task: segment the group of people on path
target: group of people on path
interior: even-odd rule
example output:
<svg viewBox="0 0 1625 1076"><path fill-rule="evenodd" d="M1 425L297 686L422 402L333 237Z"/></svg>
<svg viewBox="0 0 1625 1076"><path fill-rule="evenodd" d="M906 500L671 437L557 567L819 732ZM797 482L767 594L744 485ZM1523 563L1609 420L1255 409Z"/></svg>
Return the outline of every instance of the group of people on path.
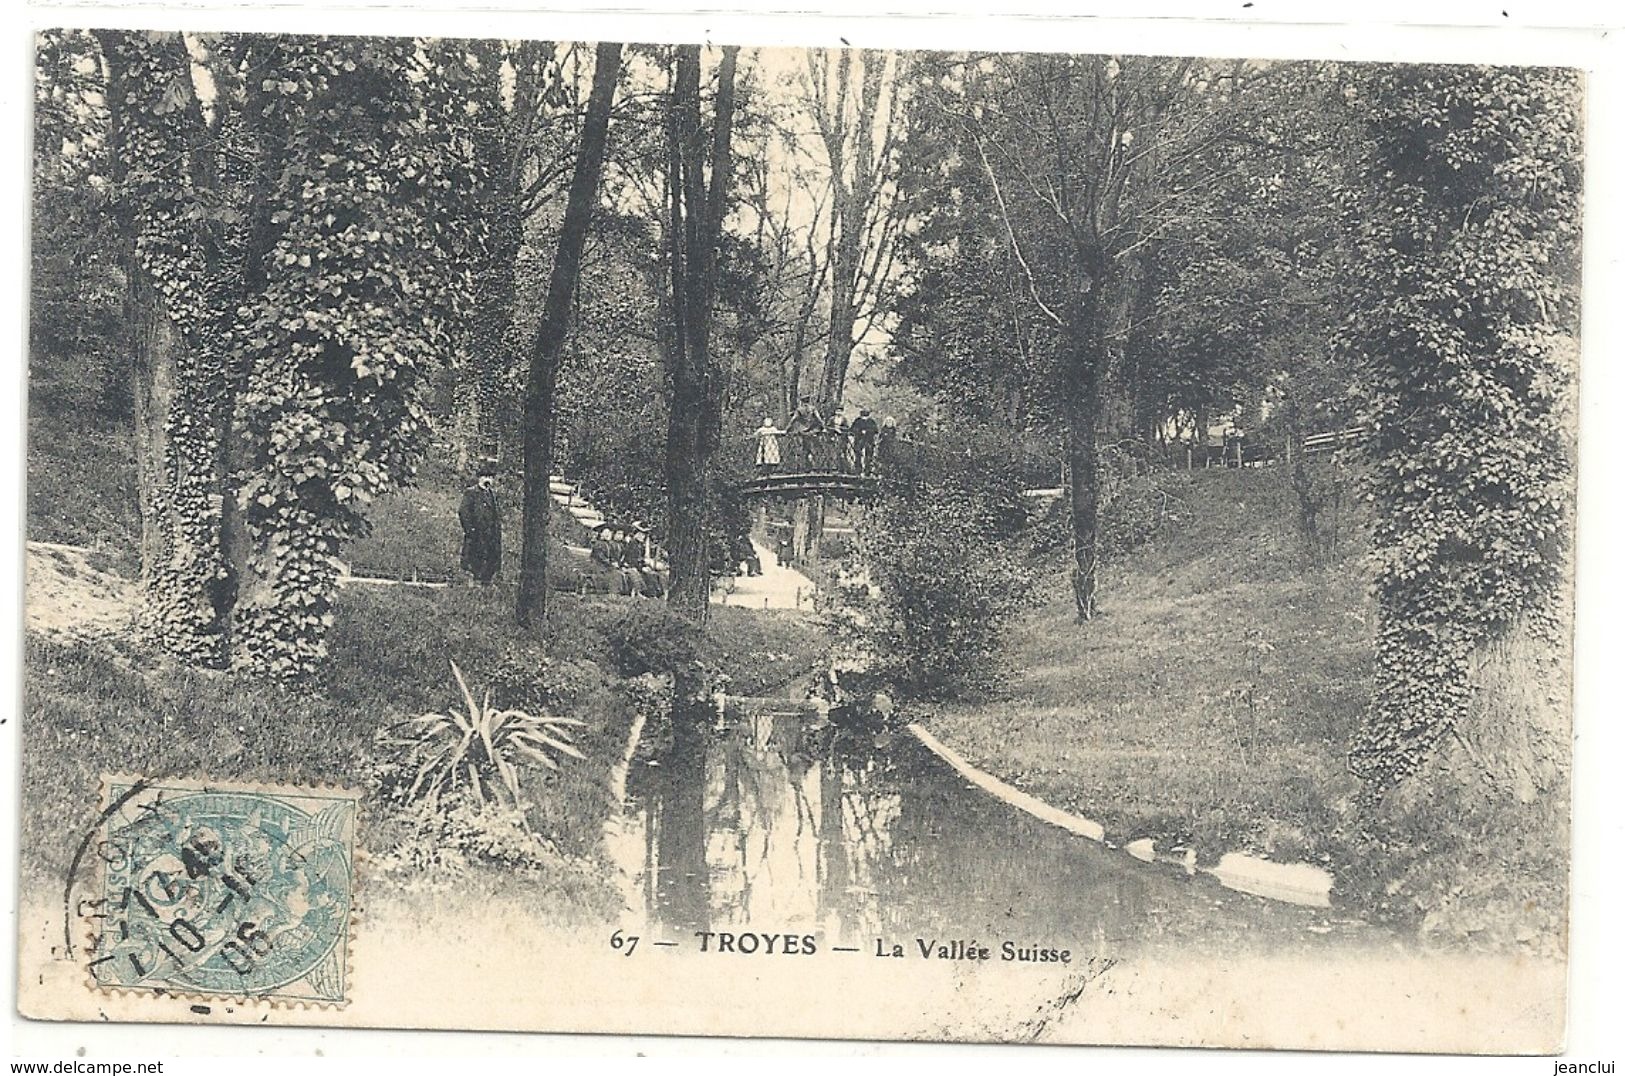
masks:
<svg viewBox="0 0 1625 1076"><path fill-rule="evenodd" d="M897 420L890 414L878 423L867 408L861 409L857 417L848 421L843 414L826 421L810 397L804 397L784 428L779 428L770 414L754 432L757 444L755 463L758 475L771 475L787 465L802 472L827 471L864 475L876 474L883 465L898 434ZM781 445L781 439L787 443L788 454Z"/></svg>
<svg viewBox="0 0 1625 1076"><path fill-rule="evenodd" d="M647 528L639 522L628 526L605 523L595 528L589 551L593 561L619 572L620 582L619 592L624 596L662 597L665 592L664 580L658 568L652 563Z"/></svg>

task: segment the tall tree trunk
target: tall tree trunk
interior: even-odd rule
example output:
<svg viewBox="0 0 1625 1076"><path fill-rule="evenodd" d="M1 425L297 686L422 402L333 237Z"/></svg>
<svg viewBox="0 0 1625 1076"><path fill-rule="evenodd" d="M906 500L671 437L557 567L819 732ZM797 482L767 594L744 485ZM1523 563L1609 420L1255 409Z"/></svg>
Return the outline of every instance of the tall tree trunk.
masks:
<svg viewBox="0 0 1625 1076"><path fill-rule="evenodd" d="M821 410L832 418L842 405L846 377L854 344L853 336L856 321L854 276L861 251L858 241L861 228L861 210L850 193L838 186L836 195L839 226L832 267L830 319L819 402Z"/></svg>
<svg viewBox="0 0 1625 1076"><path fill-rule="evenodd" d="M621 44L605 43L598 45L590 97L544 308L532 347L527 375L523 431L524 473L521 558L516 613L520 625L539 628L545 618L548 551L548 525L551 508L549 484L556 417L556 384L585 242L598 192L607 142L609 118L620 69Z"/></svg>
<svg viewBox="0 0 1625 1076"><path fill-rule="evenodd" d="M522 243L523 223L516 190L504 189L492 199L488 246L478 280L473 316L469 320L466 338L466 383L459 386L463 411L458 452L466 465L481 457L499 454L498 404L502 382L514 357L513 326L516 291L516 265Z"/></svg>
<svg viewBox="0 0 1625 1076"><path fill-rule="evenodd" d="M720 441L725 377L710 353L709 328L715 285L715 262L728 202L737 48L723 48L711 136L709 186L706 180L704 138L700 121L700 46L683 46L678 49L668 121L671 167L671 278L675 327L671 402L665 468L668 487L667 550L670 567L669 606L696 623L704 623L709 611L710 575L707 542L712 457Z"/></svg>
<svg viewBox="0 0 1625 1076"><path fill-rule="evenodd" d="M1077 618L1081 623L1094 617L1097 579L1098 545L1098 459L1096 440L1098 421L1097 410L1090 401L1080 399L1067 405L1067 442L1073 535L1073 559L1072 582Z"/></svg>
<svg viewBox="0 0 1625 1076"><path fill-rule="evenodd" d="M126 276L125 321L130 326L141 537L143 619L158 645L170 653L204 665L219 666L226 660L226 625L233 597L223 559L221 518L224 493L224 438L230 410L223 404L223 335L219 280L209 276L221 260L218 238L207 223L193 223L155 210L154 202L170 203L174 187L201 193L215 186L204 118L192 88L189 58L180 35L138 35L117 31L96 31L106 65L113 177L121 194L115 206ZM173 289L178 281L202 294L198 318L178 322L162 285L166 280ZM154 101L172 102L178 88L180 104L159 114Z"/></svg>
<svg viewBox="0 0 1625 1076"><path fill-rule="evenodd" d="M1094 618L1098 566L1099 456L1098 442L1103 376L1107 358L1102 321L1106 310L1104 273L1098 270L1090 274L1091 287L1066 325L1063 400L1065 417L1073 538L1073 560L1072 581L1077 619L1081 622Z"/></svg>
<svg viewBox="0 0 1625 1076"><path fill-rule="evenodd" d="M140 549L141 578L144 588L150 588L167 556L170 502L167 492L169 439L167 425L175 394L175 350L180 344L154 290L135 266L129 268L124 314L131 333L131 370L134 407L134 446L141 522Z"/></svg>
<svg viewBox="0 0 1625 1076"><path fill-rule="evenodd" d="M1478 646L1472 658L1472 700L1458 719L1457 738L1484 782L1476 785L1486 798L1502 797L1528 805L1554 789L1561 783L1570 736L1569 619L1566 607L1560 612L1560 630L1547 634L1536 631L1525 617L1514 622L1501 634Z"/></svg>
<svg viewBox="0 0 1625 1076"><path fill-rule="evenodd" d="M886 63L882 55L866 50L858 54L862 63L856 117L850 119L846 111L854 52L843 49L837 62L837 86L834 100L814 107L831 172L832 228L830 319L818 404L831 417L842 405L846 378L855 341L859 294L866 286L863 243L867 221L876 200L880 180L875 153L875 129Z"/></svg>

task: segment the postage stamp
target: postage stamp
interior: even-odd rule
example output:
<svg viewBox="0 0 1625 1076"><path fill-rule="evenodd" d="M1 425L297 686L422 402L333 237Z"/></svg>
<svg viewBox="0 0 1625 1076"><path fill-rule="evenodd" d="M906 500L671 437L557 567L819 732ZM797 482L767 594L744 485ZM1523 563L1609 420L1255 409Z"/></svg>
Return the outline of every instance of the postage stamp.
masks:
<svg viewBox="0 0 1625 1076"><path fill-rule="evenodd" d="M97 924L87 966L99 987L338 1004L347 1001L349 936L353 898L358 793L342 789L228 784L202 780L143 781L126 775L103 778L105 815L95 847L102 868Z"/></svg>

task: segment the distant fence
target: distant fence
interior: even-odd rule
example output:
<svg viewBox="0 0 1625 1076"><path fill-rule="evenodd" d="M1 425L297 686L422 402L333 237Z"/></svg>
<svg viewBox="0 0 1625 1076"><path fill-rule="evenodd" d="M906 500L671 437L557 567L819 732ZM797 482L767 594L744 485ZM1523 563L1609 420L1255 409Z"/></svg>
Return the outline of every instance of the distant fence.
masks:
<svg viewBox="0 0 1625 1076"><path fill-rule="evenodd" d="M1292 442L1285 440L1257 440L1243 436L1225 439L1222 444L1178 442L1165 446L1163 453L1165 462L1175 469L1196 469L1218 467L1233 468L1265 465L1281 460L1289 461L1293 458ZM1297 443L1298 452L1305 456L1329 455L1339 450L1356 446L1370 438L1370 430L1363 425L1336 431L1308 435Z"/></svg>
<svg viewBox="0 0 1625 1076"><path fill-rule="evenodd" d="M1367 439L1370 432L1365 426L1358 426L1335 432L1310 435L1304 439L1303 450L1306 455L1312 455L1329 453L1341 448L1357 444Z"/></svg>

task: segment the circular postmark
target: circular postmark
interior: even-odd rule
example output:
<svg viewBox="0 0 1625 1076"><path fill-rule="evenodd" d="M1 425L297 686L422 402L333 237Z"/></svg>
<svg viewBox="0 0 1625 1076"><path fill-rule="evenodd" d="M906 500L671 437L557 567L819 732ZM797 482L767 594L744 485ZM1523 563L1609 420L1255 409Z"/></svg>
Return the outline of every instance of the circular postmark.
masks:
<svg viewBox="0 0 1625 1076"><path fill-rule="evenodd" d="M94 979L103 986L242 997L279 997L340 1003L345 999L347 943L352 907L356 800L353 795L304 789L231 788L201 783L156 782L132 795L110 780L109 798L120 806L105 817L94 853L102 864L97 933L87 962Z"/></svg>

